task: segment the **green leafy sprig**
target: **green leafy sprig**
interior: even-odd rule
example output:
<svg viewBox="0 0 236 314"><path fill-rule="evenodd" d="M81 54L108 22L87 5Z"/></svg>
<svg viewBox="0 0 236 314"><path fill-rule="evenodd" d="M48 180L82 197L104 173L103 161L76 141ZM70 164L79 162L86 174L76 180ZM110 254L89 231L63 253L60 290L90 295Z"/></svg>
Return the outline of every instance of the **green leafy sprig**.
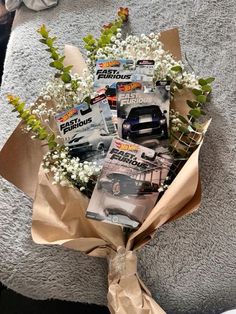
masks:
<svg viewBox="0 0 236 314"><path fill-rule="evenodd" d="M96 53L99 48L103 48L112 43L111 42L112 37L116 35L118 31L128 19L129 13L129 12L128 8L124 8L120 7L118 13L117 11L117 16L118 16L114 21L109 23L109 24L103 26L101 30L101 35L100 37L96 39L93 35L89 34L85 37L84 36L83 40L85 43L84 47L89 53L88 57L92 60L96 59L95 58Z"/></svg>
<svg viewBox="0 0 236 314"><path fill-rule="evenodd" d="M46 140L49 148L51 150L55 150L58 145L56 141L55 140L55 134L51 132L47 132L49 131L43 126L41 122L35 115L31 113L31 110L27 109L25 109L25 102L21 101L20 98L10 95L8 95L7 98L9 103L14 107L13 112L18 112L18 117L20 117L25 124L29 127L30 131L34 134L35 138L36 138L40 140Z"/></svg>
<svg viewBox="0 0 236 314"><path fill-rule="evenodd" d="M202 78L198 79L199 88L191 90L193 96L193 100L186 100L187 104L190 108L187 117L182 116L181 114L177 113L176 116L179 122L177 127L172 124L170 128L171 140L171 148L183 157L188 157L194 150L196 146L199 142L199 138L201 138L202 128L202 124L198 122L201 117L206 114L202 108L204 104L209 101L209 96L212 90L211 83L216 79L213 77L209 77L207 78ZM178 65L171 68L172 71L182 74L183 70L181 66ZM183 89L183 85L176 82L172 79L172 87L176 86L178 90L179 89ZM176 145L176 141L182 145L183 145L184 149L182 149ZM174 128L177 131L173 131Z"/></svg>
<svg viewBox="0 0 236 314"><path fill-rule="evenodd" d="M216 79L213 77L210 77L206 78L200 78L198 81L200 87L197 89L192 89L192 93L196 99L192 100L187 100L187 103L190 108L189 112L188 117L191 122L195 122L195 120L199 118L203 115L205 115L205 113L202 109L202 105L208 102L208 96L212 90L211 83ZM171 68L172 71L182 74L183 70L181 66L178 65ZM175 85L178 89L182 89L183 85L178 83L174 81L172 81L173 85ZM194 124L192 124L193 128L195 128Z"/></svg>
<svg viewBox="0 0 236 314"><path fill-rule="evenodd" d="M65 58L65 56L60 54L58 51L58 46L57 48L54 44L57 38L58 37L50 37L49 34L49 29L48 31L45 25L42 25L37 31L42 37L39 41L47 46L46 52L47 50L50 54L51 59L53 60L49 65L57 70L55 77L60 77L61 79L64 83L68 83L72 82L72 79L70 74L70 70L71 70L73 66L69 65L70 66L64 66L63 62ZM74 85L77 82L73 82Z"/></svg>

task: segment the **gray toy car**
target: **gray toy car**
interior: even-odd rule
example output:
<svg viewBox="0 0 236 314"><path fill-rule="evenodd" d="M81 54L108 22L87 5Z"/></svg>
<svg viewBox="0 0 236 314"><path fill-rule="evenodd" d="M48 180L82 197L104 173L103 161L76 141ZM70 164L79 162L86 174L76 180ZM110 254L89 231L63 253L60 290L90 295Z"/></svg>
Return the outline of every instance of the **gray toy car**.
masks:
<svg viewBox="0 0 236 314"><path fill-rule="evenodd" d="M79 133L75 134L72 139L68 142L67 146L69 147L70 151L73 156L79 156L86 153L93 152L98 152L102 153L107 151L108 150L110 145L113 138L113 135L112 135L108 133L104 130L92 129L93 130L89 130Z"/></svg>

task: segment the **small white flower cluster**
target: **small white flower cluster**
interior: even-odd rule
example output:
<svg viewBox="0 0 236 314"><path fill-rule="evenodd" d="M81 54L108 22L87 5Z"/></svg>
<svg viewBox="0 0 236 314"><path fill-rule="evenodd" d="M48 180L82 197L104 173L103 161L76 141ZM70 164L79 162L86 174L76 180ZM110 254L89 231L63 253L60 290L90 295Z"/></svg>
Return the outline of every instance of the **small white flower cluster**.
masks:
<svg viewBox="0 0 236 314"><path fill-rule="evenodd" d="M140 37L131 35L127 36L125 40L121 40L121 34L119 31L116 36L111 37L112 43L103 48L98 49L94 59L98 59L109 58L114 59L119 58L132 59L135 61L142 59L155 60L154 80L164 80L168 77L172 80L188 88L199 88L198 78L196 77L194 73L187 73L186 71L180 72L174 71L170 68L177 66L181 66L182 69L184 69L184 64L180 61L177 62L172 56L172 55L164 50L163 45L159 39L159 34L155 35L153 32L149 35L142 34ZM87 63L91 64L93 63L90 59Z"/></svg>
<svg viewBox="0 0 236 314"><path fill-rule="evenodd" d="M169 185L164 182L165 183L162 182L159 187L158 190L159 193L163 192L168 189ZM170 179L168 178L170 177L166 177L166 180Z"/></svg>
<svg viewBox="0 0 236 314"><path fill-rule="evenodd" d="M170 115L169 115L171 123L171 128L173 132L178 132L179 130L179 126L180 128L183 124L183 123L179 118L179 112L178 112L173 109L170 110Z"/></svg>
<svg viewBox="0 0 236 314"><path fill-rule="evenodd" d="M46 116L50 117L55 115L55 113L60 112L64 110L69 109L80 103L87 97L93 96L94 93L93 88L93 76L86 70L85 70L82 77L77 74L70 73L72 79L70 83L65 83L59 78L52 76L50 81L46 83L46 86L42 90L40 94L40 98L34 109L32 113L38 116ZM46 103L52 101L52 107Z"/></svg>
<svg viewBox="0 0 236 314"><path fill-rule="evenodd" d="M53 184L59 184L63 186L75 186L79 187L81 191L85 190L88 183L90 179L96 179L99 174L101 170L101 166L96 163L98 162L87 162L89 161L80 162L80 159L77 157L70 157L67 147L65 150L49 152L44 156L43 161L43 168L46 173L53 172Z"/></svg>

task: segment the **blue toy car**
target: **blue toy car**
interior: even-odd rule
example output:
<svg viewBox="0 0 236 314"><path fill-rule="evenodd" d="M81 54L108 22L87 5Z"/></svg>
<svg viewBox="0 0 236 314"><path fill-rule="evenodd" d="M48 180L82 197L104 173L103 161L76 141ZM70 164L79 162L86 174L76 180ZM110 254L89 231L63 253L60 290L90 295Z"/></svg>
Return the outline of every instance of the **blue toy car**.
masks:
<svg viewBox="0 0 236 314"><path fill-rule="evenodd" d="M137 137L149 135L154 134L160 139L164 139L168 138L168 134L167 119L165 115L168 112L165 110L162 112L159 106L155 105L150 106L134 107L130 111L127 117L124 121L122 125L122 138L128 140L132 140Z"/></svg>

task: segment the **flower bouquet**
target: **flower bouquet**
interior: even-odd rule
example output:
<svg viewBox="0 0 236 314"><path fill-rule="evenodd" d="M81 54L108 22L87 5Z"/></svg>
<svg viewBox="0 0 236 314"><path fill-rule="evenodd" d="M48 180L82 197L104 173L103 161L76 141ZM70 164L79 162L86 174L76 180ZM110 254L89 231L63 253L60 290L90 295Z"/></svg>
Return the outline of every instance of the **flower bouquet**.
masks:
<svg viewBox="0 0 236 314"><path fill-rule="evenodd" d="M210 98L212 77L200 78L196 76L188 63L184 64L181 60L181 53L177 28L156 34L136 36L125 34L125 24L128 19L129 12L127 8L120 8L116 19L101 29L101 37L95 38L90 34L83 38L87 55L84 60L78 48L66 45L64 56L55 45L56 37L51 37L44 24L38 31L51 59L50 66L54 69L54 73L34 104L28 105L17 97L9 95L8 100L22 121L10 137L0 153L0 174L33 198L32 238L37 243L62 245L73 249L82 251L91 256L107 257L109 266L108 305L111 313L164 313L137 274L137 260L135 252L152 238L159 227L169 221L190 213L199 207L201 196L201 189L198 160L200 148L210 121L203 121L204 107ZM110 200L110 206L106 205L103 215L99 212L100 204L103 209L106 200ZM128 208L134 208L135 212L128 212ZM11 157L17 154L17 161Z"/></svg>

